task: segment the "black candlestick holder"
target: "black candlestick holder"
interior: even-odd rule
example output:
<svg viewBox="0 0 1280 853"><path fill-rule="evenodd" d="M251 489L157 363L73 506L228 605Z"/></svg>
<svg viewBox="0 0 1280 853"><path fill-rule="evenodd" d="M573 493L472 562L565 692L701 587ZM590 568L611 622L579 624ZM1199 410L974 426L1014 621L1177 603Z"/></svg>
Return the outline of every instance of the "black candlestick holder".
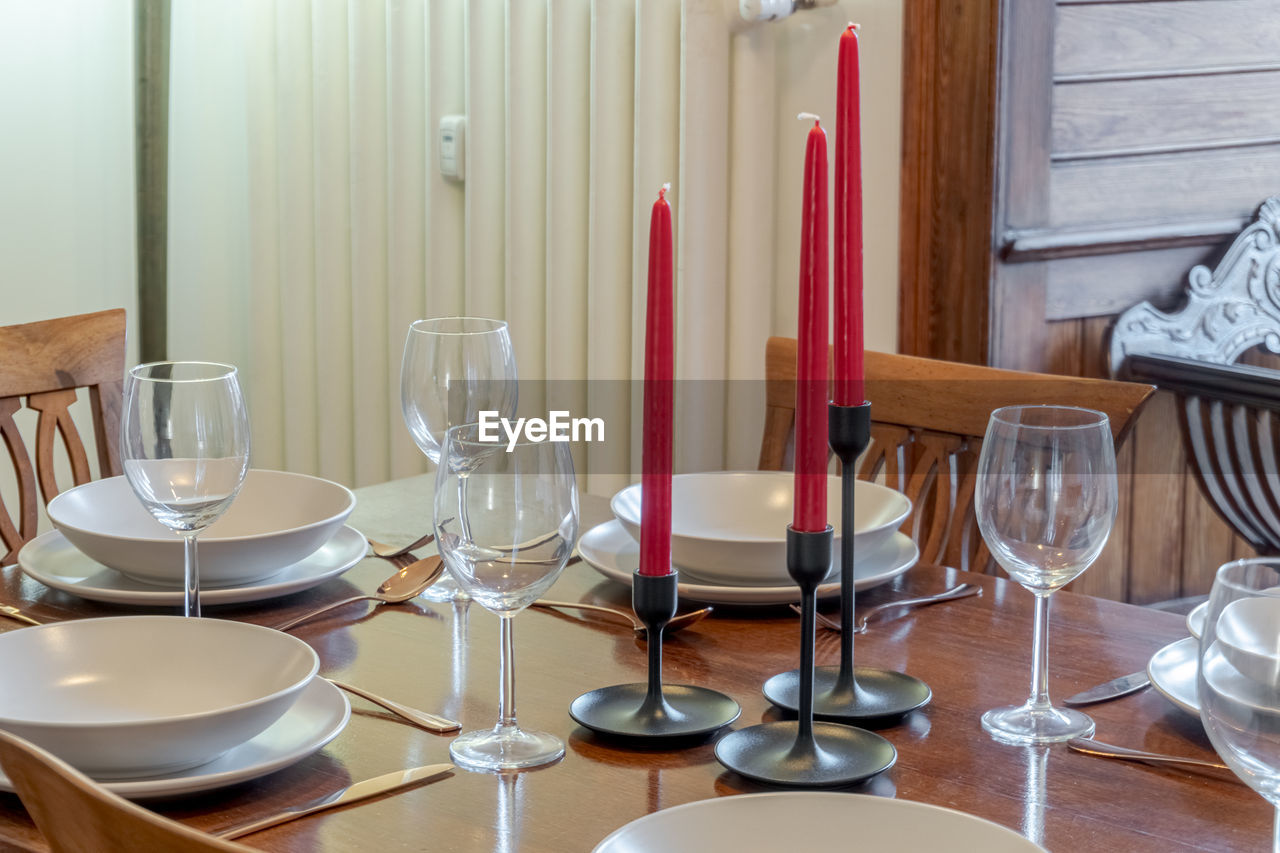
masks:
<svg viewBox="0 0 1280 853"><path fill-rule="evenodd" d="M825 787L848 785L869 778L892 766L897 754L893 745L879 735L851 726L826 722L814 723L814 645L817 588L830 568L832 529L829 525L825 531L803 532L787 527L787 569L801 590L801 661L797 683L799 695L798 720L765 723L732 732L716 742L716 758L727 768L756 781L786 786Z"/></svg>
<svg viewBox="0 0 1280 853"><path fill-rule="evenodd" d="M579 696L571 703L569 714L577 723L593 731L613 737L647 739L693 739L710 734L735 721L742 711L738 703L724 694L705 688L689 685L664 685L662 681L663 631L676 611L678 572L663 575L642 575L637 571L633 576L633 609L645 627L648 656L648 682L603 687Z"/></svg>
<svg viewBox="0 0 1280 853"><path fill-rule="evenodd" d="M829 405L829 444L842 463L841 632L841 656L839 667L819 667L814 674L814 715L820 718L874 724L891 722L929 703L932 691L923 681L901 672L854 665L854 609L855 593L854 556L856 460L870 443L870 402L854 406ZM793 670L771 677L762 688L767 699L779 707L794 711L800 708L803 672Z"/></svg>

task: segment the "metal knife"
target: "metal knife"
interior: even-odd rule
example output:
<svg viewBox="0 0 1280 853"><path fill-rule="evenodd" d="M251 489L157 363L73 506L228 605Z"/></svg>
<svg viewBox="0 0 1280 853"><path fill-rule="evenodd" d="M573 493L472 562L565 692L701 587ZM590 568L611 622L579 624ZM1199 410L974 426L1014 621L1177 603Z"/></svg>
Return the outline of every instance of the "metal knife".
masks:
<svg viewBox="0 0 1280 853"><path fill-rule="evenodd" d="M1110 700L1128 695L1149 685L1150 681L1145 670L1120 677L1074 695L1063 700L1064 704L1070 706L1086 705Z"/></svg>
<svg viewBox="0 0 1280 853"><path fill-rule="evenodd" d="M356 783L346 788L304 804L286 809L274 815L237 824L212 833L218 837L232 839L252 833L320 811L350 804L386 793L395 791L448 774L455 769L454 765L446 763L423 766L401 771L395 771Z"/></svg>

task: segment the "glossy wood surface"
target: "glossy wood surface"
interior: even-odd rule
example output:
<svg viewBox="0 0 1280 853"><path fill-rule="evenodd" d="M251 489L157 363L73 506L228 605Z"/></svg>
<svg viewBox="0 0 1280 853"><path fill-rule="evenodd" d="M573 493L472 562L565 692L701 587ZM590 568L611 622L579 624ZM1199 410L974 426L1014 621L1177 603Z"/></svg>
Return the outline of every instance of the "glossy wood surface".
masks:
<svg viewBox="0 0 1280 853"><path fill-rule="evenodd" d="M1265 849L1273 812L1260 796L1233 780L1179 769L1163 769L1085 756L1059 746L1035 749L998 745L980 729L979 714L993 706L1023 701L1029 687L1031 594L999 578L918 566L893 583L858 596L865 604L939 591L963 579L984 586L984 596L930 607L875 624L856 641L859 663L907 671L932 685L934 701L899 725L880 730L899 750L897 766L852 792L933 803L972 813L1012 828L1056 851L1149 851ZM555 766L507 776L460 771L452 778L361 805L300 820L242 839L267 850L587 851L616 828L651 811L711 797L767 790L721 769L710 742L683 750L637 750L596 738L570 721L566 706L583 691L645 678L645 649L624 624L608 619L531 609L515 618L518 711L522 725L553 731L568 743L567 756ZM494 724L498 691L497 618L480 608L418 602L375 609L360 603L296 630L321 656L323 672L417 707L460 719L467 730ZM410 727L357 698L349 727L320 753L270 777L191 798L150 804L163 813L209 830L320 796L347 783L406 766L448 760L448 738ZM666 679L722 690L743 704L740 727L776 717L758 690L766 677L797 665L799 621L786 607L718 608L712 616L666 641ZM1058 698L1144 667L1152 652L1186 634L1181 616L1060 592L1052 605L1050 688ZM1128 747L1207 758L1213 755L1199 724L1152 690L1091 708L1101 740ZM425 476L361 490L352 525L381 542L409 542L422 532L431 481ZM209 616L270 623L375 586L393 571L386 561L369 557L339 580L277 602L209 608ZM4 572L3 599L50 619L132 612L55 593L9 569ZM580 563L568 569L552 592L557 599L628 605L629 591ZM0 794L0 843L43 848L15 796ZM837 637L820 632L818 664L837 661ZM609 518L603 499L583 497L585 522Z"/></svg>

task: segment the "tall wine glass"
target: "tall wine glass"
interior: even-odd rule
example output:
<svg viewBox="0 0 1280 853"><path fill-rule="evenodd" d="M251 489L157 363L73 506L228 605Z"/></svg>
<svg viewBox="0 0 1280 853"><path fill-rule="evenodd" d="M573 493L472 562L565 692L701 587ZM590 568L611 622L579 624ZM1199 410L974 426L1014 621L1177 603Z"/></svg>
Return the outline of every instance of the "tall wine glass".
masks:
<svg viewBox="0 0 1280 853"><path fill-rule="evenodd" d="M1008 574L1035 595L1032 678L1030 698L1023 705L993 709L982 716L982 725L996 740L1021 744L1045 744L1092 734L1094 721L1082 712L1051 706L1048 693L1048 595L1077 577L1095 560L1108 539L1117 511L1118 494L1113 440L1107 415L1093 410L1052 406L1015 406L998 409L991 414L979 461L974 504L980 531L993 556Z"/></svg>
<svg viewBox="0 0 1280 853"><path fill-rule="evenodd" d="M122 470L136 495L158 521L184 538L184 615L200 617L197 536L222 514L239 492L248 470L250 446L249 421L235 366L201 362L160 362L140 365L130 371L126 381L121 440Z"/></svg>
<svg viewBox="0 0 1280 853"><path fill-rule="evenodd" d="M433 463L439 465L445 431L452 426L478 422L482 412L496 412L499 417L512 418L517 408L518 390L515 359L506 323L498 320L468 317L447 317L419 320L410 325L405 345L401 376L401 398L403 419L416 444ZM442 578L422 595L438 602L466 596L451 578ZM465 475L458 483L458 488L466 490Z"/></svg>
<svg viewBox="0 0 1280 853"><path fill-rule="evenodd" d="M1273 850L1280 853L1280 559L1256 558L1227 563L1218 569L1212 589L1200 641L1197 689L1202 723L1216 751L1240 779L1278 809L1273 837Z"/></svg>
<svg viewBox="0 0 1280 853"><path fill-rule="evenodd" d="M564 754L564 743L549 733L520 730L516 718L512 618L544 593L559 576L576 542L579 521L577 488L569 445L563 442L519 442L508 450L506 443L481 442L477 425L462 425L448 430L435 485L435 529L439 548L450 574L475 601L501 618L500 653L501 684L498 723L493 729L468 732L453 740L449 752L458 764L476 769L507 770L535 766L555 760ZM465 478L467 490L457 488Z"/></svg>

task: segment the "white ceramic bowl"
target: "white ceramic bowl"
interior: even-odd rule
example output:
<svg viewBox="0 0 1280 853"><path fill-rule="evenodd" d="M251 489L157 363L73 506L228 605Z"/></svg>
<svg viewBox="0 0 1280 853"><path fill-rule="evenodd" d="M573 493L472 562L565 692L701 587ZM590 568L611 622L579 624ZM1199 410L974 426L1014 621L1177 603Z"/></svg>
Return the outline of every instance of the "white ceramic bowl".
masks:
<svg viewBox="0 0 1280 853"><path fill-rule="evenodd" d="M794 477L789 471L697 472L672 477L672 561L677 567L702 580L735 585L765 585L791 582L786 567L786 527L792 522ZM858 481L855 487L855 550L859 557L871 554L887 543L910 512L911 502L902 493L874 483ZM612 512L633 538L640 539L641 486L637 483L618 492L611 501ZM830 475L827 490L828 518L834 529L833 560L838 559L840 542L841 478Z"/></svg>
<svg viewBox="0 0 1280 853"><path fill-rule="evenodd" d="M259 626L226 620L159 616L123 616L61 622L0 634L0 704L0 728L37 743L83 771L100 778L126 778L165 773L202 764L261 733L287 711L318 671L318 657L309 645L294 637Z"/></svg>
<svg viewBox="0 0 1280 853"><path fill-rule="evenodd" d="M223 516L198 537L199 579L202 587L236 586L262 579L313 554L339 530L355 506L355 495L342 485L308 475L255 469L249 471L242 489ZM138 581L174 588L183 584L183 545L180 537L156 521L139 500L123 475L90 482L59 494L47 506L52 524L77 548L91 558Z"/></svg>
<svg viewBox="0 0 1280 853"><path fill-rule="evenodd" d="M1242 599L1228 603L1219 615L1216 626L1216 639L1223 657L1245 676L1258 684L1280 690L1280 597L1261 596Z"/></svg>

